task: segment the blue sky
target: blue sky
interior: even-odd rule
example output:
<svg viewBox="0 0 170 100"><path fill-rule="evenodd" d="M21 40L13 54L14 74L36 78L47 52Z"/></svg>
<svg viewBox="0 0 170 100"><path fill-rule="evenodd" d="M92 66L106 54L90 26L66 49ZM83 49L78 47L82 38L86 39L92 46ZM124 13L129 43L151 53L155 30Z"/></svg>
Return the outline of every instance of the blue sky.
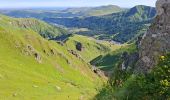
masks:
<svg viewBox="0 0 170 100"><path fill-rule="evenodd" d="M156 0L0 0L0 8L13 8L34 7L80 7L84 6L82 7L89 6L94 6L109 5L109 4L116 5L123 7L132 7L136 5L142 5L155 6L155 4Z"/></svg>

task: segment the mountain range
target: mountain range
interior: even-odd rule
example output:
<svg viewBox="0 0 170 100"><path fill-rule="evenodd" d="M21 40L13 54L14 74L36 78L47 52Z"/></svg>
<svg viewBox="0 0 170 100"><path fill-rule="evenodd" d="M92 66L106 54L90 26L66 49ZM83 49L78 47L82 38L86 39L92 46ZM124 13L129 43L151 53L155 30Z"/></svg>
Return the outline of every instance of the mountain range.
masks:
<svg viewBox="0 0 170 100"><path fill-rule="evenodd" d="M76 17L72 18L45 18L42 20L46 20L44 21L55 24L64 25L64 26L74 28L74 27L79 28L87 28L88 30L89 31L82 32L78 32L78 34L94 36L97 36L99 40L100 39L109 39L123 43L133 40L137 37L145 32L152 20L155 16L156 15L156 11L155 8L147 6L145 6L139 5L141 6L136 6L130 9L116 13L111 14L102 16L83 17L83 18ZM112 35L112 38L110 38L110 35Z"/></svg>
<svg viewBox="0 0 170 100"><path fill-rule="evenodd" d="M157 4L157 8L141 5L130 8L123 8L113 5L97 7L65 8L67 9L20 9L14 10L8 9L4 10L0 10L0 36L0 100L83 100L162 100L170 100L170 58L169 35L170 31L169 26L169 20L170 16L169 11L169 1L158 0Z"/></svg>
<svg viewBox="0 0 170 100"><path fill-rule="evenodd" d="M16 10L0 11L1 13L14 17L30 17L37 18L45 21L51 24L56 25L61 27L61 25L65 27L70 29L72 33L75 33L88 36L92 36L96 38L97 39L108 40L112 40L123 43L132 41L145 32L153 18L155 17L156 13L156 12L155 8L147 6L141 5L128 9L126 9L113 5L107 5L109 6L93 7L72 8L68 8L63 10L34 10L28 9L30 10ZM84 28L86 31L82 30L80 28ZM81 30L78 31L77 32L77 28Z"/></svg>
<svg viewBox="0 0 170 100"><path fill-rule="evenodd" d="M52 18L63 17L81 17L94 16L98 16L110 14L118 12L125 10L124 9L118 6L114 5L107 5L107 6L91 7L80 7L66 8L68 7L61 9L54 8L46 9L44 8L40 9L42 8L32 9L21 9L23 10L17 9L9 9L1 10L0 12L9 16L18 17L26 18L30 17L39 18L37 19L49 18L54 17Z"/></svg>

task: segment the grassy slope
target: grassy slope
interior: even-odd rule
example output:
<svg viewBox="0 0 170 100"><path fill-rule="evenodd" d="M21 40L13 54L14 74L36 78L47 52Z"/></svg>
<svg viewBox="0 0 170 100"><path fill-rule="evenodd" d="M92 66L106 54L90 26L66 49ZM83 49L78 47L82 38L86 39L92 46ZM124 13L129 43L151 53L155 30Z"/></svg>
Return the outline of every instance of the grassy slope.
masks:
<svg viewBox="0 0 170 100"><path fill-rule="evenodd" d="M0 99L3 100L45 100L49 99L50 100L54 100L58 99L63 100L67 99L72 100L76 100L80 98L86 99L92 97L96 92L96 88L102 83L98 77L93 73L90 70L88 65L72 55L67 52L66 48L61 46L57 44L52 41L48 41L44 39L37 33L31 30L15 27L12 25L10 25L10 18L2 16L0 16L0 70L0 89L1 87L0 95ZM34 54L30 53L29 55L26 53L31 52L27 47L29 45L33 47L35 52L37 52L41 57L41 64L35 60ZM52 49L55 54L51 53Z"/></svg>
<svg viewBox="0 0 170 100"><path fill-rule="evenodd" d="M42 21L32 18L8 18L6 19L10 22L9 23L15 26L17 26L21 28L25 28L30 29L38 33L45 38L53 38L60 35L68 33L65 31L67 30L61 29L61 28L50 25ZM2 14L1 16L3 16Z"/></svg>
<svg viewBox="0 0 170 100"><path fill-rule="evenodd" d="M100 55L106 54L107 53L113 50L115 50L121 47L120 45L116 45L115 43L115 45L108 43L110 42L102 41L98 41L92 38L87 37L85 36L77 35L73 35L73 37L69 37L68 41L66 41L66 44L65 44L69 50L73 50L77 52L86 62L90 62L93 59ZM84 49L85 50L81 51L76 50L76 43L79 42L83 45Z"/></svg>
<svg viewBox="0 0 170 100"><path fill-rule="evenodd" d="M96 66L103 70L108 71L112 71L115 65L116 66L117 66L117 62L118 63L123 52L126 52L124 51L131 53L129 52L134 52L135 49L136 51L136 46L133 44L125 44L123 45L122 46L122 47L114 51L112 51L104 55L99 56L94 59L90 62L91 64Z"/></svg>
<svg viewBox="0 0 170 100"><path fill-rule="evenodd" d="M94 8L87 12L86 11L87 15L92 16L99 16L106 15L119 12L123 11L123 9L117 6L113 5L109 5L107 6L103 6Z"/></svg>

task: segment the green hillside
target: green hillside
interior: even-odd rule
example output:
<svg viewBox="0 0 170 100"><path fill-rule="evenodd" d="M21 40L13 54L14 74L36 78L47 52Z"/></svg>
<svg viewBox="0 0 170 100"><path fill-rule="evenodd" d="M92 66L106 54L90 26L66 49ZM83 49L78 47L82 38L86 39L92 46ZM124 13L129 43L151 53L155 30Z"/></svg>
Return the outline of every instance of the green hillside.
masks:
<svg viewBox="0 0 170 100"><path fill-rule="evenodd" d="M133 53L135 50L136 52L136 45L135 47L134 43L130 44L125 44L123 45L119 48L118 49L105 54L106 55L101 55L90 61L91 64L94 65L102 70L107 71L113 71L114 67L116 67L119 63L121 61L121 57L124 52Z"/></svg>
<svg viewBox="0 0 170 100"><path fill-rule="evenodd" d="M135 39L140 35L141 35L146 32L146 31L152 20L155 16L156 15L156 11L155 8L147 6L139 5L140 6L136 6L130 9L125 10L121 12L111 14L102 16L95 16L79 18L78 17L72 18L45 18L43 19L47 22L54 23L58 24L63 25L70 28L85 28L89 31L81 32L76 32L79 34L91 36L95 36L94 37L97 35L99 39L104 39L117 41L123 43L128 42Z"/></svg>
<svg viewBox="0 0 170 100"><path fill-rule="evenodd" d="M135 40L136 38L137 37L143 35L143 33L145 33L156 14L156 8L142 5L140 5L127 9L123 9L117 6L113 5L106 5L108 6L92 7L83 7L59 9L52 8L50 9L30 9L16 10L18 9L10 10L0 10L0 13L2 13L10 16L22 18L37 18L53 24L56 25L62 25L72 30L71 32L83 35L96 37L98 39L109 40L113 40L119 42L124 43ZM55 31L53 28L49 28L55 33L56 29ZM49 36L43 36L46 37L52 37L51 35ZM86 30L81 30L84 29Z"/></svg>
<svg viewBox="0 0 170 100"><path fill-rule="evenodd" d="M105 5L107 6L91 7L75 7L59 9L55 8L45 9L46 8L28 9L21 9L23 10L17 9L9 9L5 10L1 9L0 12L1 13L9 16L21 18L36 18L40 19L49 18L68 17L80 17L95 16L99 16L115 13L123 11L123 10L125 10L120 7L115 5Z"/></svg>
<svg viewBox="0 0 170 100"><path fill-rule="evenodd" d="M118 6L114 5L107 5L107 6L93 7L87 7L73 8L69 8L64 11L68 12L81 15L81 13L83 17L92 16L99 16L106 15L119 12L123 11L125 9L123 9Z"/></svg>
<svg viewBox="0 0 170 100"><path fill-rule="evenodd" d="M33 17L45 20L46 22L32 18L12 18L4 15L0 15L0 96L0 100L170 100L170 58L168 42L168 22L162 19L168 19L167 12L169 10L164 11L162 15L157 16L153 24L147 32L146 37L141 37L148 28L156 13L155 8L141 5L128 9L122 11L122 9L116 6L108 5L110 6L94 7L70 8L63 10L35 10L35 12L31 10L25 10L30 12L17 12L17 10L7 11L6 14L15 14L10 16L29 17ZM49 24L45 22L53 23L54 25ZM167 34L163 34L165 30ZM166 10L167 5L164 6ZM57 13L60 14L56 16Z"/></svg>
<svg viewBox="0 0 170 100"><path fill-rule="evenodd" d="M36 19L30 18L25 19L23 18L15 19L17 18L12 18L8 19L5 19L9 21L9 23L15 26L17 26L21 28L31 29L32 30L38 33L45 38L50 39L50 38L54 38L55 37L63 34L67 34L67 31L58 27L53 26L46 23L42 21Z"/></svg>
<svg viewBox="0 0 170 100"><path fill-rule="evenodd" d="M104 41L96 40L93 38L88 37L79 35L74 35L70 37L69 37L65 44L65 45L69 50L73 50L78 54L82 57L81 58L87 62L89 62L93 59L99 56L99 55L103 55L111 51L113 51L120 48L122 46L120 45L114 44L108 43L110 42ZM76 44L78 43L82 44L82 50L80 51L76 49Z"/></svg>
<svg viewBox="0 0 170 100"><path fill-rule="evenodd" d="M83 61L68 52L66 47L60 45L53 41L50 41L43 38L35 31L30 28L29 29L26 27L20 28L20 26L11 24L12 18L0 15L0 70L0 89L1 87L0 96L0 100L48 100L46 99L53 100L68 100L89 99L95 95L97 90L96 89L101 86L103 82L101 80L98 76L91 71L90 66ZM27 21L22 22L27 24ZM19 18L14 20L20 20Z"/></svg>

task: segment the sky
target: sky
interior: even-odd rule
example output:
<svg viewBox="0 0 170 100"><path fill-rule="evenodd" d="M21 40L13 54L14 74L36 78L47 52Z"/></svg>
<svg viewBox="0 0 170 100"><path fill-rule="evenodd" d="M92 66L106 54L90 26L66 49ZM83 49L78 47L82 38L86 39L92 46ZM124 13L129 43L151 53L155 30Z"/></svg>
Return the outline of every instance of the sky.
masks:
<svg viewBox="0 0 170 100"><path fill-rule="evenodd" d="M90 7L94 6L109 5L117 5L121 7L132 7L136 5L144 5L153 6L154 8L156 0L0 0L0 8L19 8L36 7Z"/></svg>

